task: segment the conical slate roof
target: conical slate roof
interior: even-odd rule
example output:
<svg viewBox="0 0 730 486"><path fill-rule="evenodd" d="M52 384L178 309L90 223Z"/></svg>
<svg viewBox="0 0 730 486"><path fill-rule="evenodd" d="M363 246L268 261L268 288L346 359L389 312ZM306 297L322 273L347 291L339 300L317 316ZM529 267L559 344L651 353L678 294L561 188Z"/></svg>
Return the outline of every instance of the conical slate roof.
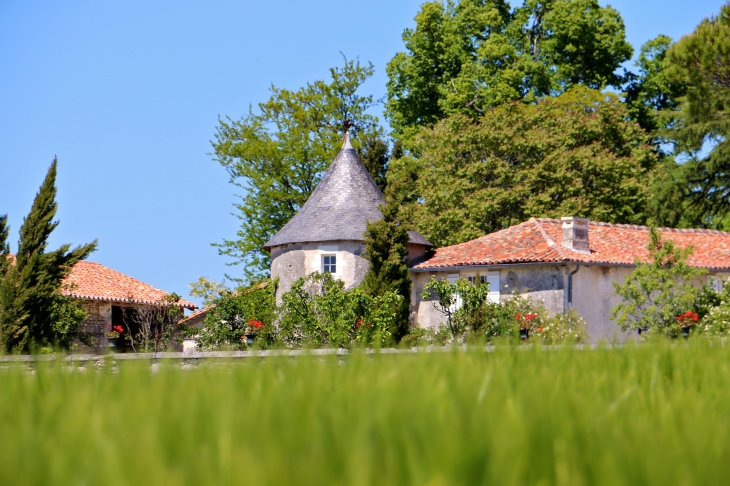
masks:
<svg viewBox="0 0 730 486"><path fill-rule="evenodd" d="M360 160L349 141L348 133L342 148L311 195L297 214L269 241L263 246L267 251L272 247L295 243L334 241L338 240L363 241L367 221L374 221L383 218L379 206L385 203L385 198ZM417 232L409 232L412 242L430 246L429 242Z"/></svg>

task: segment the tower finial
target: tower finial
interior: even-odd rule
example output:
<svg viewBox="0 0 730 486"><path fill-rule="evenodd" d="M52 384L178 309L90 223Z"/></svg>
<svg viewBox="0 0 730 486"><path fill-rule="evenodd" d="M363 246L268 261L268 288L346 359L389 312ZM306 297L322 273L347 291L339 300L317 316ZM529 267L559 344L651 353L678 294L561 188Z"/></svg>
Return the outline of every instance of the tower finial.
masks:
<svg viewBox="0 0 730 486"><path fill-rule="evenodd" d="M345 132L344 141L342 148L342 150L349 149L353 149L353 147L351 144L350 139L349 130Z"/></svg>

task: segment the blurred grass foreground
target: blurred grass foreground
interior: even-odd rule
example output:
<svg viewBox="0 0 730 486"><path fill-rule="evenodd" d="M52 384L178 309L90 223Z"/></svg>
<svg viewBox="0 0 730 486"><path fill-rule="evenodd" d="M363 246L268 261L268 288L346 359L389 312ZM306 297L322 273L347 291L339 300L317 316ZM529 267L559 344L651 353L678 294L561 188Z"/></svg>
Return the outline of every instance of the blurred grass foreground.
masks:
<svg viewBox="0 0 730 486"><path fill-rule="evenodd" d="M513 485L726 484L730 451L730 350L716 340L595 350L504 348L447 353L283 358L207 362L192 370L164 364L152 373L148 362L128 362L82 373L58 363L9 366L0 370L0 484L144 485L255 484L421 485L484 484Z"/></svg>

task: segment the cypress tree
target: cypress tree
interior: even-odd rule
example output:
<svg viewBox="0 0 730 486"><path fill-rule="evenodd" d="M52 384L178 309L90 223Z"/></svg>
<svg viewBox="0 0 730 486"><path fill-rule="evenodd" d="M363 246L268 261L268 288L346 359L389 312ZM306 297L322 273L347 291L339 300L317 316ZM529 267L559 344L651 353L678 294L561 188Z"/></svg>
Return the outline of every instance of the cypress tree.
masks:
<svg viewBox="0 0 730 486"><path fill-rule="evenodd" d="M71 249L69 244L62 245L59 249L47 252L47 240L59 223L53 220L57 210L55 181L58 161L54 158L43 183L37 193L30 212L21 226L18 250L14 263L6 269L0 281L0 346L9 352L27 352L42 346L56 345L60 340L54 320L59 312L59 305L77 305L70 300L60 296L62 282L77 262L85 258L96 249L97 241ZM7 240L7 226L4 221L0 229L0 239L3 234ZM4 243L4 252L8 253L7 243Z"/></svg>
<svg viewBox="0 0 730 486"><path fill-rule="evenodd" d="M365 235L365 257L369 260L370 264L362 284L364 291L373 296L379 296L389 291L394 291L403 297L401 304L394 312L396 316L394 327L391 331L394 339L398 341L408 333L411 298L411 283L407 259L407 246L409 237L405 226L401 224L398 215L398 205L394 202L389 202L381 207L383 218L377 221L367 223Z"/></svg>

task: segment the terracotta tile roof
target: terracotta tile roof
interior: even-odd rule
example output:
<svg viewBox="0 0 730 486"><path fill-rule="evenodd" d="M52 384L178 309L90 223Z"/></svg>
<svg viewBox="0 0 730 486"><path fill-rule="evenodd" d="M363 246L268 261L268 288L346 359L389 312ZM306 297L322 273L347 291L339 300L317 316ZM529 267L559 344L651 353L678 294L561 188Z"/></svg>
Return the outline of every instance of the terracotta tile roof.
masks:
<svg viewBox="0 0 730 486"><path fill-rule="evenodd" d="M203 321L209 312L217 306L217 304L213 304L203 308L192 313L179 321L178 320L178 325L182 324L193 325Z"/></svg>
<svg viewBox="0 0 730 486"><path fill-rule="evenodd" d="M634 265L635 259L648 260L649 228L644 226L589 222L589 240L590 254L576 252L562 246L562 221L555 219L533 218L526 222L461 244L438 249L430 259L415 266L416 270L420 269L524 263L575 263L621 265ZM673 240L682 248L692 245L696 248L688 260L692 266L717 270L730 270L730 233L712 230L659 228L664 238Z"/></svg>
<svg viewBox="0 0 730 486"><path fill-rule="evenodd" d="M204 320L208 313L212 310L218 306L214 303L197 311L190 314L183 319L177 323L180 324L196 325ZM255 288L249 288L243 291L244 294L250 292L255 289L258 290L265 288L272 280L267 279L258 284ZM233 294L234 296L241 295L237 292Z"/></svg>
<svg viewBox="0 0 730 486"><path fill-rule="evenodd" d="M154 287L95 262L81 261L74 266L70 275L64 280L64 284L70 288L62 291L62 294L81 299L120 302L129 302L147 304L158 303L169 294L162 290ZM197 309L197 305L189 301L181 300L174 305L192 310Z"/></svg>

